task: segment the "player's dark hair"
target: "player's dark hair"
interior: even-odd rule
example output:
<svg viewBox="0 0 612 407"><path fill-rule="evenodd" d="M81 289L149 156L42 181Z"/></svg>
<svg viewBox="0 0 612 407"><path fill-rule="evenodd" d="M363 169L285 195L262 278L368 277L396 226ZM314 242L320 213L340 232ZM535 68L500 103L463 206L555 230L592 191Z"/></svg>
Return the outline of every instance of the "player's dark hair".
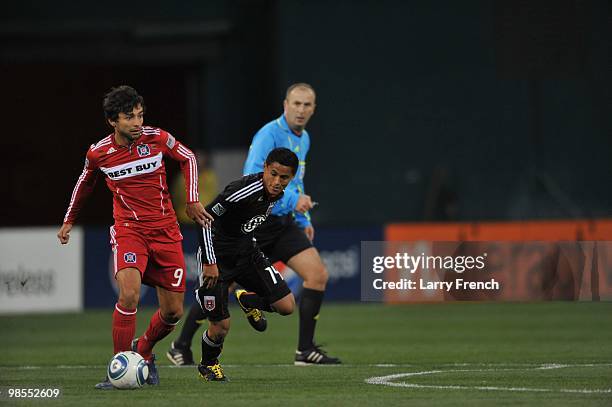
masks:
<svg viewBox="0 0 612 407"><path fill-rule="evenodd" d="M287 89L285 98L288 99L290 94L294 89L298 88L302 88L310 90L314 94L316 99L316 93L314 89L310 84L302 82L298 83L295 83L289 86Z"/></svg>
<svg viewBox="0 0 612 407"><path fill-rule="evenodd" d="M111 89L105 96L103 102L103 107L106 119L108 120L117 121L120 113L122 112L126 114L132 113L133 109L138 105L141 105L145 109L143 97L139 95L135 89L127 85L123 85Z"/></svg>
<svg viewBox="0 0 612 407"><path fill-rule="evenodd" d="M271 150L267 157L265 161L266 165L270 165L275 162L281 165L289 167L292 169L292 174L296 175L299 163L298 156L290 150L286 148L276 148Z"/></svg>

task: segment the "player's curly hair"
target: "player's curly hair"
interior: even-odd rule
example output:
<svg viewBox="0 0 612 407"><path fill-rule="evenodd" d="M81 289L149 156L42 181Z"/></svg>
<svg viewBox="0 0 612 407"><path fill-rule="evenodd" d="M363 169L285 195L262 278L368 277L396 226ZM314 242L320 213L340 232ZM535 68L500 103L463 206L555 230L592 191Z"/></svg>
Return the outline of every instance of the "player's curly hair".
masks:
<svg viewBox="0 0 612 407"><path fill-rule="evenodd" d="M265 161L266 165L270 165L275 162L284 166L289 166L292 170L292 174L296 175L299 163L298 156L290 150L286 148L276 148L271 150L267 157Z"/></svg>
<svg viewBox="0 0 612 407"><path fill-rule="evenodd" d="M117 121L120 112L122 112L127 114L132 112L137 105L140 105L145 108L143 97L139 95L135 89L127 85L123 85L111 89L105 96L103 102L103 107L106 119L113 121Z"/></svg>

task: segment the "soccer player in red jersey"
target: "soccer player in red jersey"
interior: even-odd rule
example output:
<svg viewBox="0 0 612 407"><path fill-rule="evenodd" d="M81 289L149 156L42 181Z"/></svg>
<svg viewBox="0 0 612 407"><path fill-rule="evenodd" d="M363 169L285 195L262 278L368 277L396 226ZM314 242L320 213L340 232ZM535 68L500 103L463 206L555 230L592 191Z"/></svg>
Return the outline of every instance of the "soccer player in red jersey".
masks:
<svg viewBox="0 0 612 407"><path fill-rule="evenodd" d="M119 293L112 320L112 334L115 353L132 349L141 354L148 364L150 373L148 384L160 384L152 352L153 346L172 331L182 316L186 273L181 241L182 237L167 186L164 156L179 161L185 180L187 198L186 214L203 227L209 227L212 219L199 201L196 157L192 152L169 133L159 128L143 126L144 99L130 86L121 86L111 90L105 97L103 105L107 122L113 127L114 132L90 147L86 155L85 166L76 184L62 225L57 235L62 244L68 243L71 229L84 203L93 189L99 175L103 174L108 187L112 191L114 224L110 229L110 241L114 257L114 271ZM156 287L160 308L154 314L146 331L142 337L135 339L136 315L141 283ZM113 389L108 378L95 386L100 389Z"/></svg>

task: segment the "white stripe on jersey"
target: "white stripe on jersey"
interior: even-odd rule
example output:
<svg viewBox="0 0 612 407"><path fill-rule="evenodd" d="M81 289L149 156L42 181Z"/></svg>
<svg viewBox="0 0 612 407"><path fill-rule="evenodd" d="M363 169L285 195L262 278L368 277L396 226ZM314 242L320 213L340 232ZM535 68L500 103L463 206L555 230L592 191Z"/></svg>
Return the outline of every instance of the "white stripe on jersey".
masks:
<svg viewBox="0 0 612 407"><path fill-rule="evenodd" d="M67 220L72 210L74 202L81 184L85 178L88 172L87 168L84 168L84 169L77 181L71 197L70 203L64 218L64 223Z"/></svg>
<svg viewBox="0 0 612 407"><path fill-rule="evenodd" d="M163 199L164 201L163 195L164 187L161 174L159 176L161 190L160 191L160 203L162 210L162 216L165 216L165 209L163 203Z"/></svg>
<svg viewBox="0 0 612 407"><path fill-rule="evenodd" d="M148 126L143 126L142 129L142 133L146 135L158 135L160 134L160 130L161 129Z"/></svg>
<svg viewBox="0 0 612 407"><path fill-rule="evenodd" d="M142 159L129 162L112 167L99 167L111 180L118 180L154 172L161 168L163 154L161 152L154 156L142 158Z"/></svg>
<svg viewBox="0 0 612 407"><path fill-rule="evenodd" d="M124 204L133 214L135 218L135 220L139 220L139 219L136 213L127 203L121 194L119 188L117 188L116 192L117 194L121 199Z"/></svg>
<svg viewBox="0 0 612 407"><path fill-rule="evenodd" d="M198 247L198 250L196 255L197 263L197 270L199 270L198 274L199 278L199 286L203 286L203 276L202 269L203 271L202 264L203 264L202 259L202 251L201 247Z"/></svg>
<svg viewBox="0 0 612 407"><path fill-rule="evenodd" d="M110 233L111 239L110 241L113 253L114 274L113 274L115 277L118 271L117 268L117 248L118 244L115 237L116 236L116 232L114 226L110 226Z"/></svg>
<svg viewBox="0 0 612 407"><path fill-rule="evenodd" d="M95 146L90 149L93 151L94 151L99 148L107 145L111 144L111 135L110 135L98 142Z"/></svg>
<svg viewBox="0 0 612 407"><path fill-rule="evenodd" d="M189 202L193 202L198 201L198 182L197 165L195 155L189 150L183 146L179 144L177 151L180 155L188 159L189 174L190 178L189 191Z"/></svg>
<svg viewBox="0 0 612 407"><path fill-rule="evenodd" d="M202 230L204 245L205 253L205 264L216 264L216 259L213 245L211 229L203 226Z"/></svg>
<svg viewBox="0 0 612 407"><path fill-rule="evenodd" d="M263 184L262 180L257 180L259 181L254 182L230 195L226 200L229 202L236 202L247 197L258 191L263 189Z"/></svg>

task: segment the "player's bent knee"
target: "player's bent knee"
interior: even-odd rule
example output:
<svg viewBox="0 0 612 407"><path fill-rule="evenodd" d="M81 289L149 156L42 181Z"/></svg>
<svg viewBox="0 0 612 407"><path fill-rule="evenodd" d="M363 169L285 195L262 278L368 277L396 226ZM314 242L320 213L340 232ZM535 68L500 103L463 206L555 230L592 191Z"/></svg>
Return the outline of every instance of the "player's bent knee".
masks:
<svg viewBox="0 0 612 407"><path fill-rule="evenodd" d="M224 339L227 335L230 327L229 320L224 320L220 321L210 321L208 331L209 336L214 340L217 341Z"/></svg>
<svg viewBox="0 0 612 407"><path fill-rule="evenodd" d="M292 314L295 308L295 300L292 294L290 294L272 304L272 306L277 313L283 316Z"/></svg>
<svg viewBox="0 0 612 407"><path fill-rule="evenodd" d="M181 318L183 315L183 310L182 305L180 308L176 308L168 310L163 310L161 311L161 315L164 320L165 321L170 324L174 324L178 322Z"/></svg>
<svg viewBox="0 0 612 407"><path fill-rule="evenodd" d="M324 291L329 278L329 276L326 268L322 263L321 265L312 269L307 273L303 276L304 280L304 287L321 291Z"/></svg>
<svg viewBox="0 0 612 407"><path fill-rule="evenodd" d="M138 306L139 298L139 289L125 289L120 291L118 302L121 306L129 309L133 309Z"/></svg>

